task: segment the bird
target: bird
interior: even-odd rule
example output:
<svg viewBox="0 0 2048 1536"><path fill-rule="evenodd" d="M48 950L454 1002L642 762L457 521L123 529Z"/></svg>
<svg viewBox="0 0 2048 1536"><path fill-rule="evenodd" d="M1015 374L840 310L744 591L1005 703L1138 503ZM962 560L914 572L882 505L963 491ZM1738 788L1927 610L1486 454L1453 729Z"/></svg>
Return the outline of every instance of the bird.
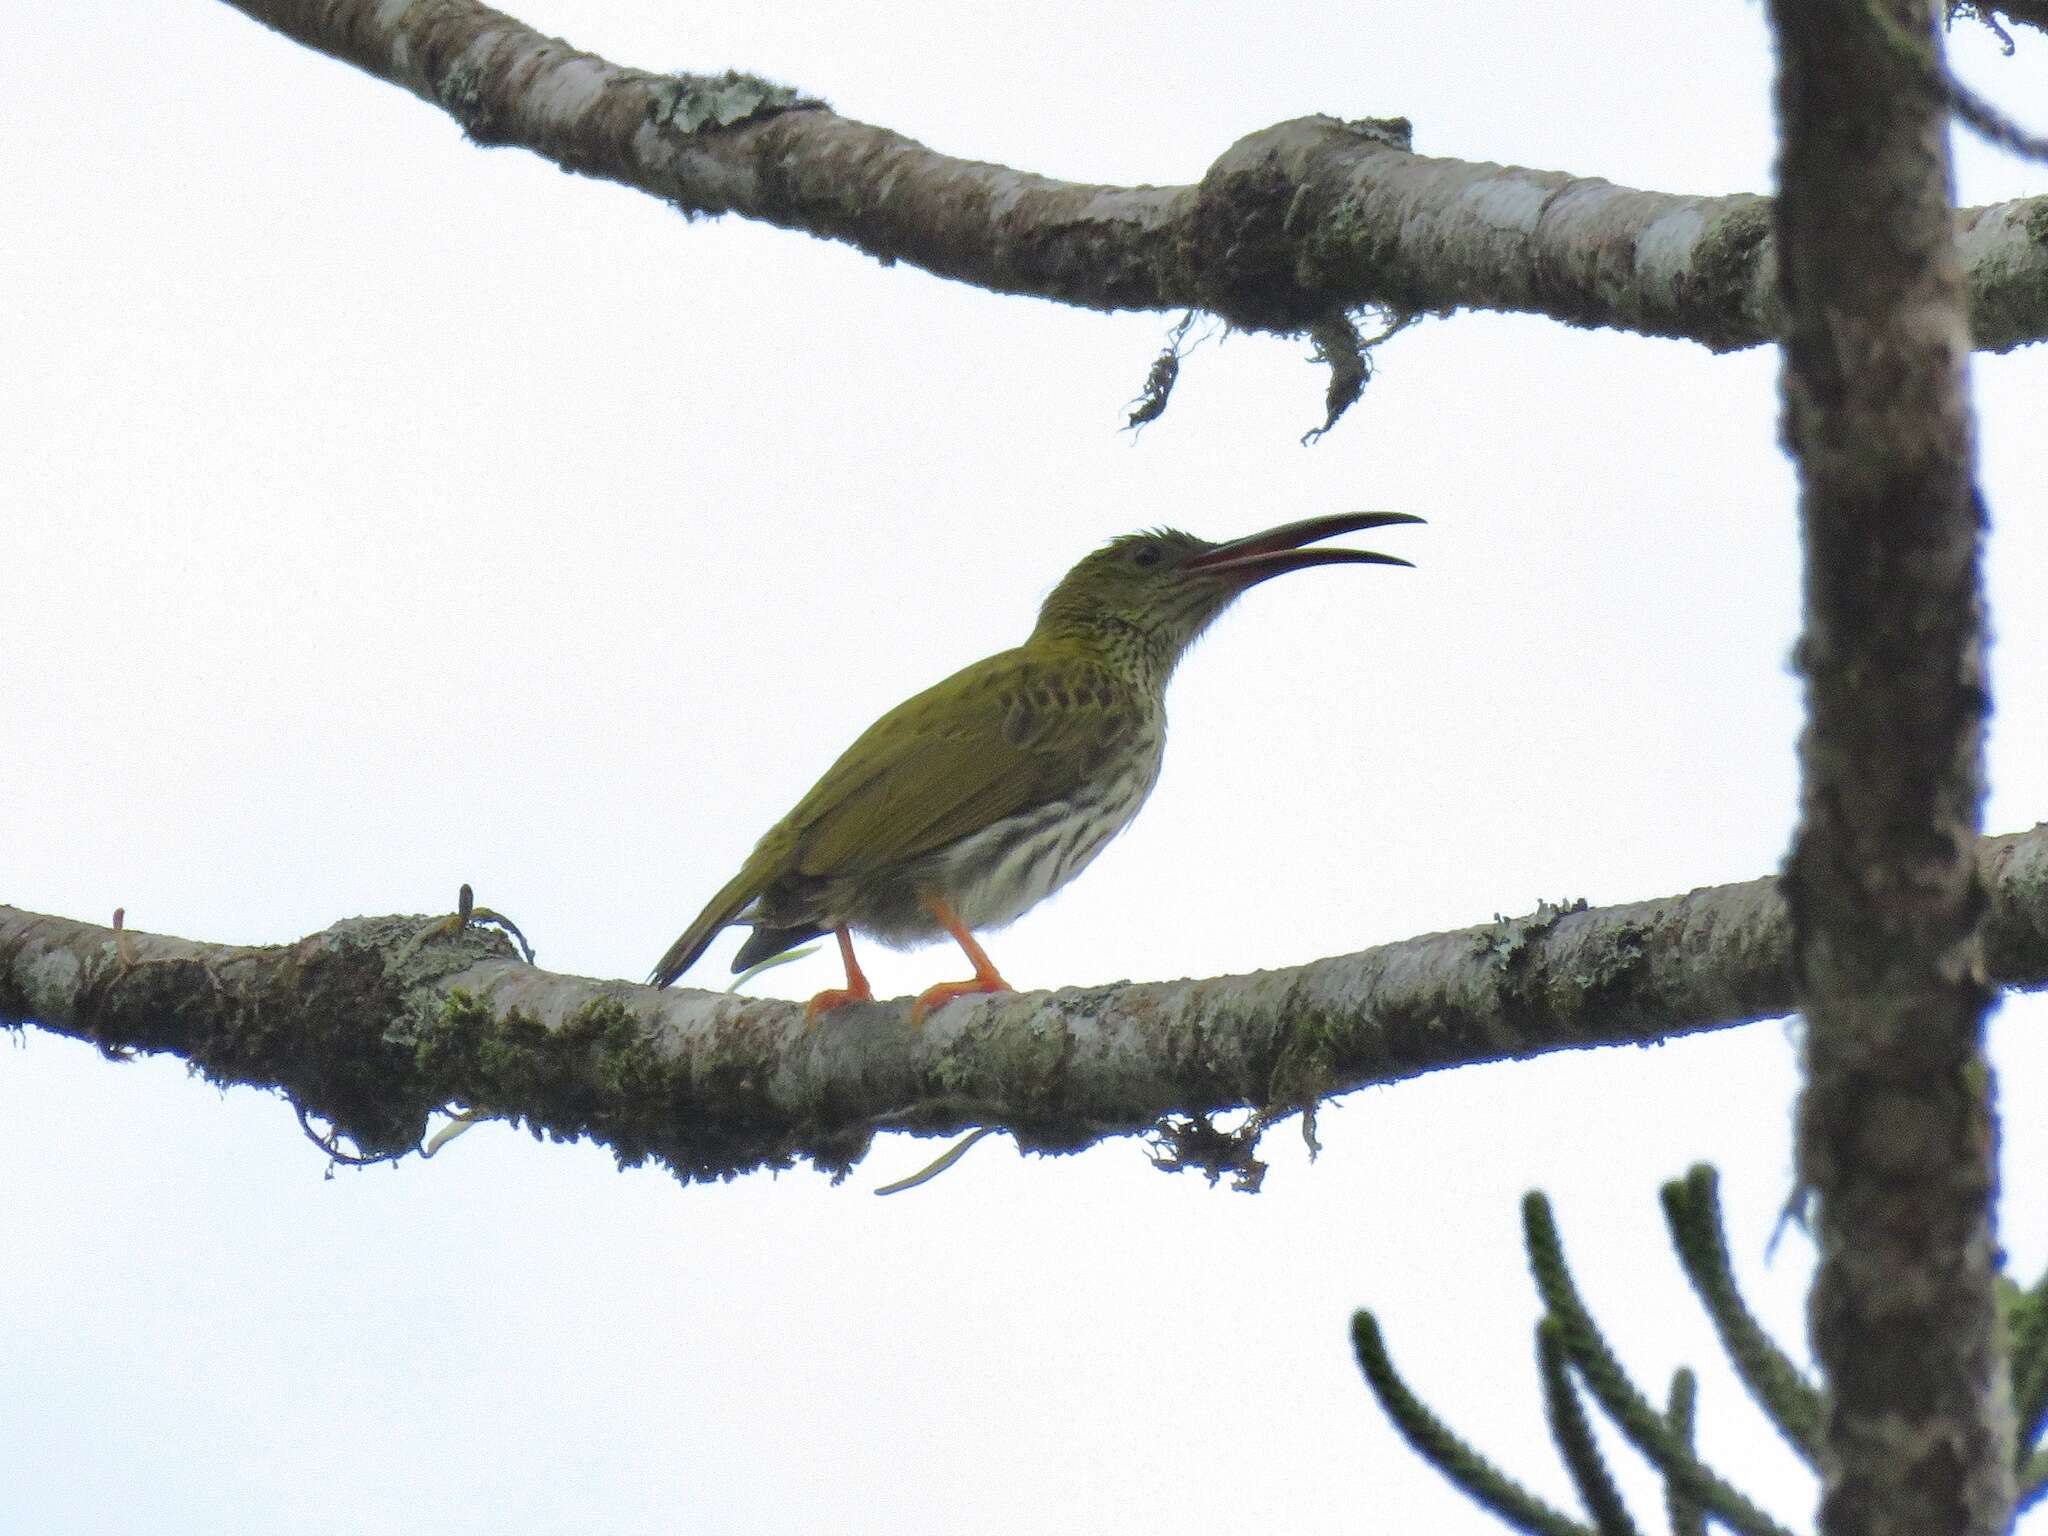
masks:
<svg viewBox="0 0 2048 1536"><path fill-rule="evenodd" d="M1288 572L1331 564L1411 565L1392 554L1308 545L1331 536L1425 520L1408 513L1373 511L1311 517L1219 544L1168 527L1122 535L1080 560L1045 598L1033 630L1022 644L969 665L885 713L857 739L778 823L655 965L649 982L667 988L692 966L727 925L752 928L731 964L736 973L830 932L837 941L846 981L809 999L806 1028L827 1011L874 997L853 950L853 931L900 948L951 935L974 968L972 978L930 986L913 1003L913 1027L954 997L1011 990L975 936L1004 926L1075 878L1138 813L1157 781L1166 740L1166 687L1189 646L1250 586Z"/></svg>

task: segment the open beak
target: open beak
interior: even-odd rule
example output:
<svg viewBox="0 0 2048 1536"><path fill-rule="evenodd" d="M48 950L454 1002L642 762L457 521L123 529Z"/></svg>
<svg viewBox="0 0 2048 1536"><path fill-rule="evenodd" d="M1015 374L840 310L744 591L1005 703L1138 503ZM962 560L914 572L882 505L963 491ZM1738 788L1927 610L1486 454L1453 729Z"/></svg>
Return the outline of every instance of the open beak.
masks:
<svg viewBox="0 0 2048 1536"><path fill-rule="evenodd" d="M1308 549L1303 546L1324 538L1388 525L1422 523L1424 519L1410 514L1384 511L1339 513L1292 522L1224 544L1184 561L1181 569L1234 577L1246 586L1283 573L1323 564L1358 563L1410 566L1411 562L1383 553L1337 548Z"/></svg>

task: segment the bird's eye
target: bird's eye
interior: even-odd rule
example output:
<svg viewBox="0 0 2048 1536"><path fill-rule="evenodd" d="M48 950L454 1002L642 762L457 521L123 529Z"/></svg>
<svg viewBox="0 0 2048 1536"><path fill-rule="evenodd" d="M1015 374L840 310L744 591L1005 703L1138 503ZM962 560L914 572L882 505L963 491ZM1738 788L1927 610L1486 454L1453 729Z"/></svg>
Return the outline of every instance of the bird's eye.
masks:
<svg viewBox="0 0 2048 1536"><path fill-rule="evenodd" d="M1135 552L1133 558L1135 563L1140 566L1148 567L1156 565L1162 557L1162 551L1155 545L1142 545Z"/></svg>

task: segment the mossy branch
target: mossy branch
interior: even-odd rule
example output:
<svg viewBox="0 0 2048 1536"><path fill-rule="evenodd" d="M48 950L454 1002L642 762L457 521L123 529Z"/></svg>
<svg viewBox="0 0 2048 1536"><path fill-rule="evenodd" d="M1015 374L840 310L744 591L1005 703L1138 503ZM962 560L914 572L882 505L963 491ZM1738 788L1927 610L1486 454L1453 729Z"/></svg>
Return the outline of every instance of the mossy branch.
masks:
<svg viewBox="0 0 2048 1536"><path fill-rule="evenodd" d="M1488 1461L1423 1405L1395 1372L1373 1314L1362 1310L1354 1314L1352 1332L1355 1353L1363 1373L1377 1400L1408 1444L1458 1488L1514 1528L1534 1536L1599 1536L1596 1532L1543 1502Z"/></svg>
<svg viewBox="0 0 2048 1536"><path fill-rule="evenodd" d="M1330 317L1374 306L1398 316L1480 308L1682 338L1722 351L1771 341L1778 327L1769 199L1750 195L1698 196L1627 189L1597 177L1414 155L1405 120L1301 117L1252 132L1221 151L1197 185L1093 186L939 153L892 130L839 116L805 94L744 75L676 76L625 66L577 49L473 0L397 6L375 0L229 0L254 19L444 109L479 143L523 147L570 171L644 191L692 215L730 213L848 244L886 263L901 262L978 287L1106 310L1205 310L1240 328L1295 336L1330 329ZM1956 215L1971 288L1975 346L2001 350L2048 336L2048 250L2032 233L2044 204L2035 198ZM1331 380L1341 394L1356 376L1337 366Z"/></svg>
<svg viewBox="0 0 2048 1536"><path fill-rule="evenodd" d="M495 935L415 917L352 918L289 945L254 947L196 942L0 907L0 1026L32 1024L119 1051L175 1052L213 1082L274 1087L365 1153L389 1155L418 1147L432 1117L452 1102L556 1136L589 1136L628 1162L653 1158L688 1178L718 1178L805 1158L837 1173L850 1166L882 1128L950 1136L993 1125L1032 1150L1059 1151L1247 1107L1272 1119L1357 1088L1450 1067L1599 1045L1646 1042L1785 1014L1796 1005L1785 907L1774 878L1596 910L1547 907L1533 918L1414 938L1289 969L1197 981L1132 983L961 1000L937 1012L921 1032L910 1028L908 1000L849 1007L807 1032L799 1003L557 975L520 962ZM1986 926L1986 964L2001 985L2048 985L2048 828L1983 841L1978 855L1993 902Z"/></svg>
<svg viewBox="0 0 2048 1536"><path fill-rule="evenodd" d="M1662 1203L1675 1248L1687 1276L1707 1312L1733 1365L1751 1394L1796 1452L1811 1466L1819 1466L1822 1396L1820 1391L1766 1333L1747 1308L1736 1285L1727 1252L1714 1170L1703 1163L1663 1187Z"/></svg>

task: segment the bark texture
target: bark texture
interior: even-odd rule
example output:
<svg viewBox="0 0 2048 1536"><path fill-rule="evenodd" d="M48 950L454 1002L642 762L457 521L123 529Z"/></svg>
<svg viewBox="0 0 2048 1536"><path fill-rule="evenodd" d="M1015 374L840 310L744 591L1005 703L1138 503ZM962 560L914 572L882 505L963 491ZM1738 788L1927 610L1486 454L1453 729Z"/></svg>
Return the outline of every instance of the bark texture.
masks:
<svg viewBox="0 0 2048 1536"><path fill-rule="evenodd" d="M1035 1150L1069 1150L1178 1117L1249 1106L1278 1113L1357 1088L1456 1065L1607 1044L1642 1043L1789 1013L1795 1004L1790 925L1776 881L1762 879L1629 906L1540 913L1250 976L1089 988L953 1002L913 1034L906 1000L847 1008L807 1035L795 1003L560 976L516 962L494 934L420 942L423 918L352 919L291 945L260 948L195 943L0 908L0 1019L91 1040L107 1052L173 1051L214 1081L272 1086L370 1152L397 1153L417 1146L431 1114L453 1103L528 1123L537 1134L598 1139L625 1161L655 1158L685 1178L717 1178L806 1158L835 1171L850 1167L879 1128L942 1132L993 1125ZM2048 825L1980 845L1985 882L1993 897L1985 932L1992 977L2010 987L2048 987ZM1199 1134L1176 1139L1177 1156L1208 1165ZM1222 1138L1207 1146L1228 1167L1251 1147Z"/></svg>
<svg viewBox="0 0 2048 1536"><path fill-rule="evenodd" d="M1405 120L1294 119L1251 134L1223 152L1199 185L1131 188L1078 184L941 154L892 131L840 117L798 92L750 77L663 75L611 64L471 0L229 0L255 20L443 107L480 143L524 146L568 170L651 192L691 214L734 213L838 241L980 287L1106 310L1209 310L1241 328L1291 334L1325 330L1364 306L1420 314L1474 306L1695 341L1720 351L1755 345L1776 335L1770 203L1754 195L1688 196L1633 190L1590 177L1413 155ZM2048 198L1963 212L1979 345L2000 351L2048 335Z"/></svg>
<svg viewBox="0 0 2048 1536"><path fill-rule="evenodd" d="M1802 820L1786 879L1807 1032L1807 1084L1798 1115L1801 1178L1817 1195L1820 1260L1809 1313L1816 1353L1828 1377L1821 1524L1828 1536L2004 1532L2012 1504L2010 1407L1994 1304L1994 1118L1981 1030L1990 995L1980 923L1988 900L1977 856L1986 693L1979 554L1983 512L1975 491L1965 367L1971 342L1953 224L1945 113L1867 0L1772 0L1781 54L1780 285L1786 316L1784 385L1787 439L1801 467L1808 723L1802 742ZM1902 33L1940 57L1930 0L1873 0Z"/></svg>

